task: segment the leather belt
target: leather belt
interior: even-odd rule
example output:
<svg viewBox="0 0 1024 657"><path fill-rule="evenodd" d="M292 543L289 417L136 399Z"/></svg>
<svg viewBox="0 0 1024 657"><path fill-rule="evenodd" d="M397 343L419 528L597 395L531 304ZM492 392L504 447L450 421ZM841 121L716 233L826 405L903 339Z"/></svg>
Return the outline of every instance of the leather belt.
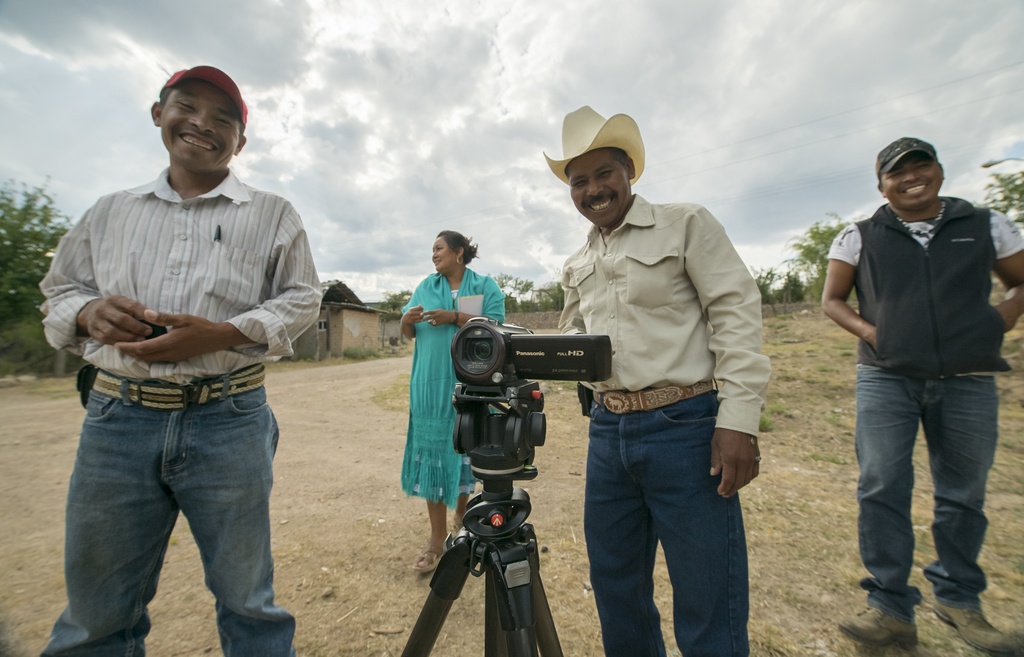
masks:
<svg viewBox="0 0 1024 657"><path fill-rule="evenodd" d="M610 411L617 414L623 414L656 409L662 407L709 392L715 389L715 384L713 380L705 380L686 386L667 386L659 388L650 388L636 392L622 391L611 391L599 393L598 400Z"/></svg>
<svg viewBox="0 0 1024 657"><path fill-rule="evenodd" d="M197 379L188 384L174 384L159 380L135 380L118 377L102 370L98 372L92 389L103 395L136 403L147 408L170 411L184 409L191 405L200 405L225 396L230 396L257 389L264 385L265 373L263 364L257 364L236 371L228 375Z"/></svg>

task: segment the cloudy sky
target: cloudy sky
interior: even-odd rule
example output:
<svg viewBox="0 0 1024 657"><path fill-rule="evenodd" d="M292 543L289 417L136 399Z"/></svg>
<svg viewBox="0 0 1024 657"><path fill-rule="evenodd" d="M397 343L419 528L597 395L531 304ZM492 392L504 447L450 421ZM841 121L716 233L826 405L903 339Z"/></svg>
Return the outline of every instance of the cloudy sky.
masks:
<svg viewBox="0 0 1024 657"><path fill-rule="evenodd" d="M0 179L46 187L62 211L75 220L102 194L150 181L166 165L166 155L148 109L171 72L198 64L217 65L236 78L249 105L248 144L232 166L247 183L288 197L304 218L322 279L342 279L365 301L379 300L386 292L410 289L432 270L429 250L438 231L452 228L472 237L481 251L476 271L532 279L538 286L556 279L565 257L580 244L589 225L572 207L567 188L549 172L541 152L560 156L563 115L586 103L607 117L620 112L636 118L646 143L647 169L633 189L653 202L696 202L711 208L752 268L779 267L789 256L787 242L833 212L847 219L869 213L882 202L872 171L875 154L892 139L909 134L935 143L948 176L943 193L980 201L991 171L1014 172L1021 162L980 169L988 159L1024 156L1024 3L1019 0L705 0L566 0L145 0L0 0Z"/></svg>

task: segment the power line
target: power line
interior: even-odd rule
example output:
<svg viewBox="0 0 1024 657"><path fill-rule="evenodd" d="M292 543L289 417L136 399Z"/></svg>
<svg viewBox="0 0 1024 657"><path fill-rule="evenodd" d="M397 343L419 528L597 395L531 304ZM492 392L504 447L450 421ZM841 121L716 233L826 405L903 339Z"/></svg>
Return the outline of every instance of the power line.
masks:
<svg viewBox="0 0 1024 657"><path fill-rule="evenodd" d="M802 127L825 121L830 119L868 109L930 91L994 73L1006 69L1022 65L1024 61L1019 61L946 82L942 83L890 98L865 105L838 112L832 114L746 138L730 143L663 161L658 164L664 164L716 151Z"/></svg>
<svg viewBox="0 0 1024 657"><path fill-rule="evenodd" d="M998 97L1021 92L1024 88L1018 88L909 116L833 135L796 145L740 159L733 159L724 164L708 166L652 181L648 178L643 183L649 187L700 173L721 169L783 153L820 144L883 127L987 101ZM655 167L724 149L875 107L1019 66L1024 65L1024 61L1018 61L896 96L756 135L726 144L655 163ZM707 200L706 204L760 197L801 188L807 186L851 178L858 174L840 172L808 181L799 181L725 197L717 200ZM487 224L507 218L502 211L519 206L519 203L510 203L456 215L425 220L422 227L435 226L487 212L496 212L495 216L477 221L473 225ZM527 210L525 216L538 214ZM647 168L651 169L653 164L648 161Z"/></svg>
<svg viewBox="0 0 1024 657"><path fill-rule="evenodd" d="M987 101L1002 96L1022 92L1024 88L1019 88L964 102L936 109L916 115L904 117L891 121L870 125L862 128L828 136L823 138L795 145L740 159L733 159L723 164L715 165L689 171L651 182L645 181L648 186L655 185L704 172L728 167L738 164L765 158L769 156L792 151L865 132L882 127L920 118L938 113Z"/></svg>

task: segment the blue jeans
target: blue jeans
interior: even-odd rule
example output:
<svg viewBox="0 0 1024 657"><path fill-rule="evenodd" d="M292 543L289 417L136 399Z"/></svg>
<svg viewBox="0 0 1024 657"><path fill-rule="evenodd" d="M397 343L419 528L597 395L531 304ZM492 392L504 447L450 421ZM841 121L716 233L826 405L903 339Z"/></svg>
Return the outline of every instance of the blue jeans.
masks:
<svg viewBox="0 0 1024 657"><path fill-rule="evenodd" d="M921 602L920 590L908 584L915 544L910 510L914 483L913 452L919 425L923 427L934 488L934 521L931 529L938 558L924 569L924 575L932 584L936 600L953 607L980 610L979 594L986 588L986 578L977 561L988 525L983 509L988 472L993 462L997 441L998 396L992 376L964 376L933 380L918 379L891 373L874 367L858 365L856 444L861 473L858 488L860 549L863 563L872 576L860 582L868 593L868 603L904 621L914 622L914 607Z"/></svg>
<svg viewBox="0 0 1024 657"><path fill-rule="evenodd" d="M592 406L585 501L585 531L594 593L607 657L663 657L666 653L660 625L660 615L653 599L653 571L658 540L662 544L673 589L674 630L677 644L686 657L748 656L748 581L745 537L738 495L725 500L716 491L720 478L710 476L711 446L718 404L716 394L706 394L652 411L615 415L599 404Z"/></svg>
<svg viewBox="0 0 1024 657"><path fill-rule="evenodd" d="M223 652L229 657L285 657L293 654L294 618L285 610L273 604L273 565L270 546L269 499L272 483L272 463L278 436L277 424L262 388L200 406L170 412L144 408L92 392L89 400L69 489L66 516L65 573L68 605L55 624L44 655L89 656L142 656L150 624L147 605L154 596L167 545L180 510L185 516L200 552L208 586L215 596L217 621Z"/></svg>

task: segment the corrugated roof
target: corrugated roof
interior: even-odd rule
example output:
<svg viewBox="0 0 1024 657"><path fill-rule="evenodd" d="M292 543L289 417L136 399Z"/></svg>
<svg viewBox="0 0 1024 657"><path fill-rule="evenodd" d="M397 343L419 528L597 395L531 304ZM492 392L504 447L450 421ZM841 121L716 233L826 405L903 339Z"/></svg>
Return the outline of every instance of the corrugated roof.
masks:
<svg viewBox="0 0 1024 657"><path fill-rule="evenodd" d="M341 281L331 281L324 284L324 291L322 299L323 303L351 304L366 307L366 304L362 302L352 290Z"/></svg>

